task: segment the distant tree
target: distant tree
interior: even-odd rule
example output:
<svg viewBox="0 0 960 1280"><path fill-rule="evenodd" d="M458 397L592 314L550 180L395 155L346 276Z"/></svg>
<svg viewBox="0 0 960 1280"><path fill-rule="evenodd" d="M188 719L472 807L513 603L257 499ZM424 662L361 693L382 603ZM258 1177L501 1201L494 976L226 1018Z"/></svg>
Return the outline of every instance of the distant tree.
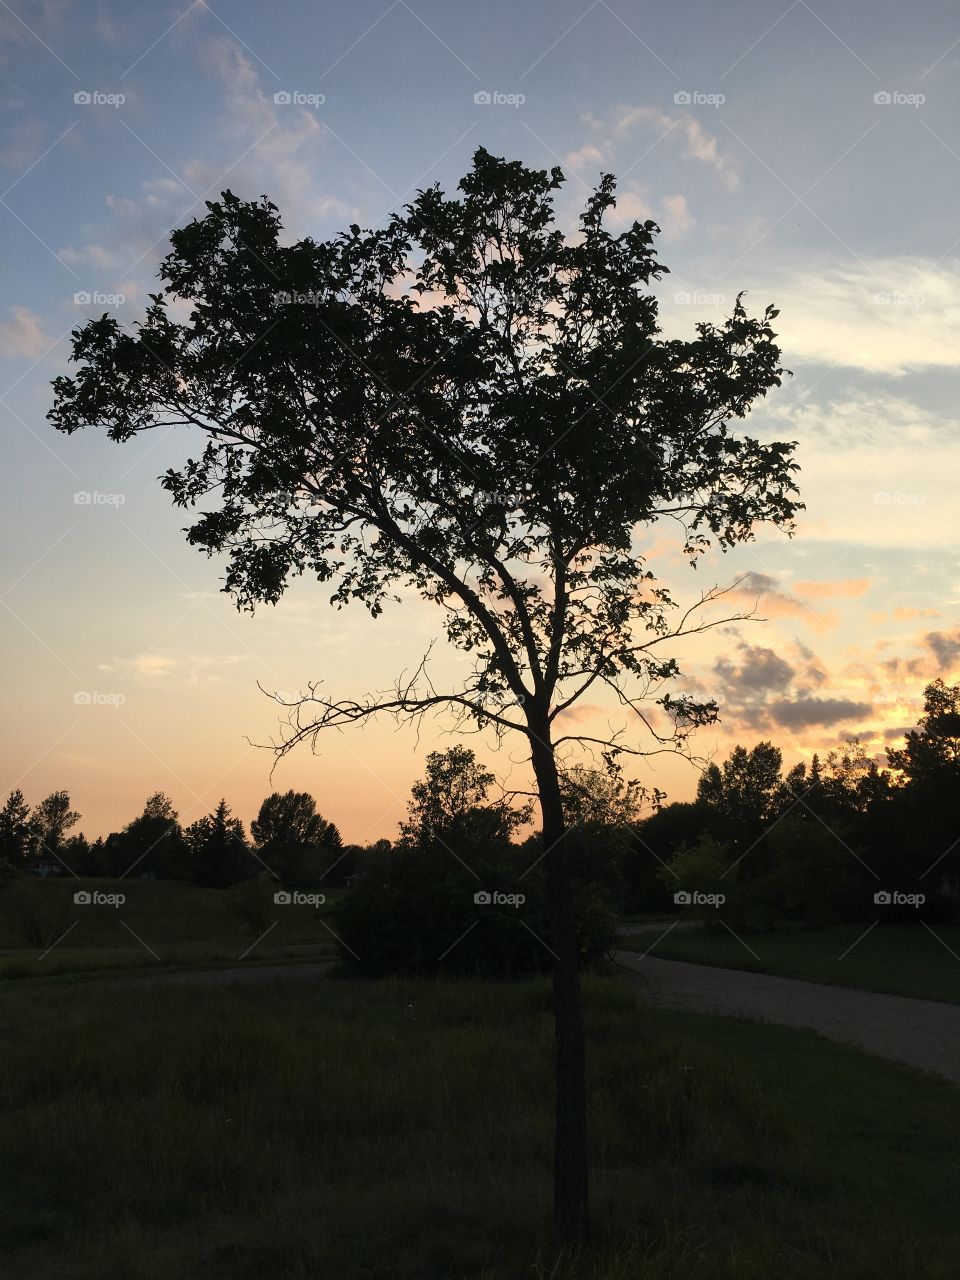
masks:
<svg viewBox="0 0 960 1280"><path fill-rule="evenodd" d="M201 886L226 888L246 878L250 872L248 850L241 821L233 816L223 798L212 814L200 819L187 828L186 839L191 851L195 879Z"/></svg>
<svg viewBox="0 0 960 1280"><path fill-rule="evenodd" d="M273 793L264 800L256 817L250 825L259 858L286 884L295 885L319 883L337 860L342 849L342 838L337 827L317 814L315 800L308 793L289 790L284 793Z"/></svg>
<svg viewBox="0 0 960 1280"><path fill-rule="evenodd" d="M699 779L696 796L697 803L712 812L719 821L721 838L729 841L739 856L758 840L767 822L775 813L781 789L782 756L780 750L767 740L749 750L739 745L721 765L709 764Z"/></svg>
<svg viewBox="0 0 960 1280"><path fill-rule="evenodd" d="M447 638L473 665L451 691L433 686L423 662L391 690L343 699L314 685L293 706L280 754L322 732L384 713L406 718L447 709L458 724L517 735L528 751L540 803L550 907L557 1034L556 1223L563 1238L581 1239L587 1231L586 1075L576 926L557 751L578 749L592 736L559 717L588 691L602 691L645 740L636 744L615 727L592 744L611 755L679 749L718 709L677 691L678 666L662 646L679 637L732 619L702 611L722 593L713 587L681 615L646 563L638 536L664 520L681 529L688 558L750 540L763 521L789 529L798 507L790 442L765 442L734 429L756 401L782 381L772 306L751 318L739 296L723 324L699 323L691 340L663 339L649 285L665 271L654 253L652 220L612 234L605 223L616 202L614 176L603 174L570 237L557 225L553 201L564 174L526 168L479 150L454 199L433 186L374 232L355 226L331 241L284 242L277 208L224 193L203 218L173 232L158 292L134 334L106 314L73 333L78 376L57 378L51 420L63 432L98 424L117 442L171 424L205 436L204 451L162 481L178 505L202 508L186 534L192 545L229 556L225 586L244 608L279 600L292 576L304 573L334 585L333 602L362 601L375 616L402 586L441 607Z"/></svg>
<svg viewBox="0 0 960 1280"><path fill-rule="evenodd" d="M696 846L703 836L718 835L721 826L715 814L702 804L676 802L662 807L632 827L629 843L621 864L624 887L624 908L630 913L654 913L675 910L673 894L680 886L670 875L665 879L659 874L680 848Z"/></svg>
<svg viewBox="0 0 960 1280"><path fill-rule="evenodd" d="M163 879L189 879L193 872L191 852L179 822L179 816L170 799L163 792L156 792L148 798L140 815L130 823L114 841L111 855L114 861L123 866L119 874L145 875L150 874Z"/></svg>
<svg viewBox="0 0 960 1280"><path fill-rule="evenodd" d="M66 832L80 819L80 814L70 809L70 797L67 791L62 790L50 794L36 806L30 818L31 844L36 855L46 852L55 857L59 855L66 837Z"/></svg>
<svg viewBox="0 0 960 1280"><path fill-rule="evenodd" d="M924 689L924 710L917 727L906 734L903 747L888 749L887 754L896 785L896 808L902 838L908 851L912 870L928 891L942 884L955 899L960 892L960 717L960 685L948 685L938 678Z"/></svg>
<svg viewBox="0 0 960 1280"><path fill-rule="evenodd" d="M20 789L16 789L11 793L0 812L0 857L16 866L22 866L30 857L32 832L30 821L30 810Z"/></svg>
<svg viewBox="0 0 960 1280"><path fill-rule="evenodd" d="M509 841L514 832L530 817L530 806L513 807L505 800L492 801L488 798L496 776L479 763L472 749L457 745L442 752L432 752L427 756L425 777L414 784L406 816L401 822L401 843L426 847L438 842L456 845L469 830L473 838L478 829L489 831L489 839Z"/></svg>

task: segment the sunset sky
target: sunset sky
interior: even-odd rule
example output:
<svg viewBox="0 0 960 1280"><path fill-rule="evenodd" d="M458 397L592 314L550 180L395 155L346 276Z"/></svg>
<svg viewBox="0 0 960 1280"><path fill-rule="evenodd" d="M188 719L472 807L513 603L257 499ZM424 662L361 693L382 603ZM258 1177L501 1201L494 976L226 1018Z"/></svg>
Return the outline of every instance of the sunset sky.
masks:
<svg viewBox="0 0 960 1280"><path fill-rule="evenodd" d="M279 206L289 236L329 237L353 221L372 226L433 181L452 191L477 147L568 175L556 207L567 228L602 170L618 175L622 222L652 217L663 227L658 253L671 271L656 287L666 334L691 335L697 319L720 320L742 289L753 313L774 302L784 363L795 374L751 416L752 433L797 441L803 512L795 539L761 528L756 543L688 569L668 528L651 543L651 567L684 603L708 586L749 574L738 599L766 619L722 629L680 651L686 688L719 698L724 722L697 741L704 754L772 738L789 764L859 733L874 754L916 722L926 681L960 676L957 488L960 484L960 16L950 4L675 3L659 5L553 0L464 4L378 0L129 4L116 0L13 0L0 6L0 420L3 432L0 641L5 679L0 798L19 785L33 804L54 788L68 788L90 838L125 824L162 788L189 823L225 797L246 822L270 789L305 788L351 841L392 835L428 749L450 743L435 723L416 733L388 722L334 736L282 762L270 784L271 754L250 745L275 735L278 712L257 686L293 693L312 679L348 696L387 686L402 667L416 664L438 623L433 609L414 599L372 621L361 607L336 613L325 587L300 581L277 608L241 615L219 590L223 566L189 549L157 475L187 457L190 442L174 433L113 445L93 430L64 439L46 423L52 377L67 371L69 330L106 309L130 325L140 316L170 233L226 187L249 199L265 193ZM689 764L661 757L635 772L679 800L691 796L697 776ZM488 758L503 778L523 778L521 743Z"/></svg>

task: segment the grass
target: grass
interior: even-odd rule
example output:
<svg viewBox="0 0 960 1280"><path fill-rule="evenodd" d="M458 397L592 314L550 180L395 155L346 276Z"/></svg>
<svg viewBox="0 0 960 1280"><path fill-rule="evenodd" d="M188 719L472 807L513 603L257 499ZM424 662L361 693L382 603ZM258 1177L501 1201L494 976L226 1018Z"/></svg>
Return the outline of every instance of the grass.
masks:
<svg viewBox="0 0 960 1280"><path fill-rule="evenodd" d="M880 924L869 930L866 924L840 926L829 929L733 934L728 931L674 930L654 943L655 934L620 938L621 949L646 952L657 957L786 976L870 991L913 996L950 1003L960 1003L960 926L935 926L931 932L922 925Z"/></svg>
<svg viewBox="0 0 960 1280"><path fill-rule="evenodd" d="M588 1018L595 1243L578 1258L557 1258L549 1243L552 1024L549 983L361 983L287 978L221 989L133 983L121 994L97 985L6 988L0 1014L0 1243L9 1273L30 1280L239 1280L333 1276L340 1280L660 1280L831 1276L939 1280L956 1274L955 1133L960 1122L960 1091L804 1032L644 1008L622 979L597 977L584 984Z"/></svg>
<svg viewBox="0 0 960 1280"><path fill-rule="evenodd" d="M337 945L328 925L341 893L329 890L322 908L293 904L276 907L263 929L251 930L230 906L223 892L178 882L113 879L88 880L72 878L27 882L12 895L0 898L0 980L108 970L192 967L238 962L241 956L252 959L325 958L333 955ZM119 906L73 903L74 892L96 889L105 894L124 894L125 901ZM29 945L27 919L40 928L44 939L41 945Z"/></svg>

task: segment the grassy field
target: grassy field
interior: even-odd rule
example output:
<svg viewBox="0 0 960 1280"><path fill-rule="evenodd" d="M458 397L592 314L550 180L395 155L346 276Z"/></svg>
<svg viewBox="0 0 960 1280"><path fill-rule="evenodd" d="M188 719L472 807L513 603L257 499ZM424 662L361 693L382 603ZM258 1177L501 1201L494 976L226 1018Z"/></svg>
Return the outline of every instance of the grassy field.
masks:
<svg viewBox="0 0 960 1280"><path fill-rule="evenodd" d="M337 945L329 927L339 894L330 890L322 907L296 904L277 906L263 925L253 928L237 915L224 892L179 882L110 879L86 880L70 878L42 881L25 881L0 899L0 979L41 977L57 974L120 968L144 969L234 963L242 957L253 959L314 958L334 955ZM122 894L126 900L120 905L74 904L73 894L94 889L104 894ZM30 937L33 930L43 939L39 943Z"/></svg>
<svg viewBox="0 0 960 1280"><path fill-rule="evenodd" d="M721 1280L829 1276L943 1280L956 1274L955 1173L960 1091L800 1031L643 1008L620 978L587 980L595 1243L580 1258L556 1258L549 1244L552 1024L548 983L361 983L288 978L223 989L157 984L127 987L8 984L0 1000L0 1244L7 1273L26 1280L316 1280L574 1280Z"/></svg>
<svg viewBox="0 0 960 1280"><path fill-rule="evenodd" d="M931 932L919 924L911 926L882 923L867 932L868 925L853 925L821 930L734 934L727 931L674 930L658 941L656 932L620 939L622 949L649 953L659 957L781 975L865 990L919 997L960 1004L960 926L938 926Z"/></svg>

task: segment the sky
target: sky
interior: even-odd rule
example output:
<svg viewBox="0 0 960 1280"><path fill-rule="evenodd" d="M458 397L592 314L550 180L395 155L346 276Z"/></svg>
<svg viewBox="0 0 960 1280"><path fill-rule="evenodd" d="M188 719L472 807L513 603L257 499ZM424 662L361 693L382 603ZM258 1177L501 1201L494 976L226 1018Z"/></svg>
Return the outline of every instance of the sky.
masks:
<svg viewBox="0 0 960 1280"><path fill-rule="evenodd" d="M426 185L453 191L477 147L566 175L556 214L567 229L602 171L618 176L618 220L655 218L666 275L656 286L665 334L689 337L697 320L720 320L742 289L754 313L773 302L788 379L750 417L751 433L796 441L804 503L795 538L761 528L754 543L687 568L668 530L651 543L651 567L682 603L743 576L736 600L759 615L677 649L687 689L719 699L722 723L698 735L697 752L722 758L736 742L776 741L789 764L859 735L874 755L918 721L925 682L960 678L958 527L960 335L960 14L948 3L627 3L545 0L469 5L423 0L132 3L115 0L0 0L0 522L0 650L5 678L0 797L19 786L32 804L54 789L68 788L88 837L121 827L162 789L189 823L224 797L247 822L270 789L307 789L350 841L392 836L428 751L452 744L440 722L415 730L385 722L344 732L271 766L279 712L259 688L293 694L314 679L350 697L388 686L399 670L417 663L438 622L430 606L411 600L372 621L362 608L336 612L322 586L299 581L277 607L242 615L220 590L223 565L185 546L183 522L156 480L189 452L176 432L114 446L93 429L63 438L46 422L53 378L68 371L70 330L107 310L131 326L141 314L170 234L224 190L275 201L289 237L329 238L353 221L373 228ZM656 756L633 771L677 800L691 797L698 775L688 762ZM507 786L524 781L523 751L519 742L487 757Z"/></svg>

